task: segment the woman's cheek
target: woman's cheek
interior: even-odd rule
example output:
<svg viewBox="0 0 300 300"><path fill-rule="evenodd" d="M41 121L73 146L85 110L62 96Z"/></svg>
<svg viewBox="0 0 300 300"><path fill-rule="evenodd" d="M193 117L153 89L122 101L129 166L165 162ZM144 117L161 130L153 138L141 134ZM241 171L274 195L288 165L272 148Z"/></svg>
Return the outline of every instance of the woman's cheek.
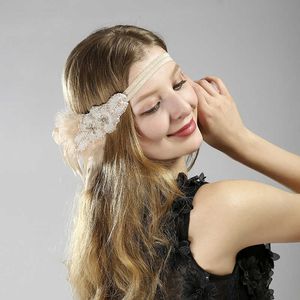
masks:
<svg viewBox="0 0 300 300"><path fill-rule="evenodd" d="M196 93L193 87L190 82L194 82L186 73L182 72L184 79L188 80L187 81L186 83L188 88L187 89L187 99L191 105L197 106L198 102L197 94Z"/></svg>
<svg viewBox="0 0 300 300"><path fill-rule="evenodd" d="M197 106L198 104L198 100L197 95L195 91L192 86L189 85L187 90L186 93L186 98L188 102L191 106Z"/></svg>
<svg viewBox="0 0 300 300"><path fill-rule="evenodd" d="M168 126L167 121L160 117L150 117L146 122L146 120L142 122L143 123L139 125L139 129L143 136L149 139L158 140L164 137L168 134Z"/></svg>

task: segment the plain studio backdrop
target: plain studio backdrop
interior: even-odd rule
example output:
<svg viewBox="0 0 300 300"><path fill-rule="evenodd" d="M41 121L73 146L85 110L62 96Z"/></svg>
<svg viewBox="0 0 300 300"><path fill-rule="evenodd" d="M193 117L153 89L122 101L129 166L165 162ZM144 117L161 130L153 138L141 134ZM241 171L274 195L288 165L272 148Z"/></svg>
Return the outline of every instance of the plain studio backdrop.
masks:
<svg viewBox="0 0 300 300"><path fill-rule="evenodd" d="M52 139L51 134L55 112L65 107L61 86L61 75L64 62L75 45L97 28L119 24L131 24L147 28L161 35L166 41L170 54L194 80L210 75L217 76L224 81L235 101L245 125L254 132L271 142L300 156L300 100L299 91L300 69L300 2L296 0L280 1L269 0L265 1L254 0L250 1L233 0L145 1L138 0L126 1L49 1L33 0L23 1L1 1L0 7L1 53L0 57L1 65L1 161L0 256L0 299L10 300L23 299L37 300L72 299L70 287L66 279L67 273L63 263L68 224L75 194L80 182L63 162L59 149ZM287 190L284 186L261 174L235 161L203 142L196 164L188 176L204 172L209 182L226 179L246 179L259 181ZM275 262L275 273L270 287L275 290L275 299L300 300L300 243L272 244L272 250L280 254L281 258Z"/></svg>

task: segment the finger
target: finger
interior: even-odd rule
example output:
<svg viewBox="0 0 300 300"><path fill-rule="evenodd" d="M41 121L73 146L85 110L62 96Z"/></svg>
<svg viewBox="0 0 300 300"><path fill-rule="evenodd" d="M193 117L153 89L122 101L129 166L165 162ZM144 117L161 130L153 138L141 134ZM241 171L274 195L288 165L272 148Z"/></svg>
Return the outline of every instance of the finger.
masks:
<svg viewBox="0 0 300 300"><path fill-rule="evenodd" d="M194 81L194 84L196 84L201 93L207 98L211 96L201 84L200 85L201 80L197 80L199 81Z"/></svg>
<svg viewBox="0 0 300 300"><path fill-rule="evenodd" d="M199 83L211 96L215 96L219 94L218 90L210 83L206 80L205 79L201 79L199 82Z"/></svg>
<svg viewBox="0 0 300 300"><path fill-rule="evenodd" d="M192 86L197 96L198 100L198 105L200 106L200 110L202 110L207 111L209 108L208 102L206 100L204 93L206 93L206 91L197 83L191 80L190 83Z"/></svg>
<svg viewBox="0 0 300 300"><path fill-rule="evenodd" d="M215 82L217 85L219 90L222 95L226 95L226 96L230 95L230 94L227 88L224 83L219 77L213 76L206 76L205 78L208 82L211 81Z"/></svg>
<svg viewBox="0 0 300 300"><path fill-rule="evenodd" d="M204 110L205 108L205 104L208 104L208 97L210 97L210 96L202 86L198 83L201 80L195 81L193 81L190 77L185 74L185 76L188 82L191 84L195 91L198 96L198 99L203 99L204 103Z"/></svg>
<svg viewBox="0 0 300 300"><path fill-rule="evenodd" d="M220 94L220 91L217 85L214 81L210 81L209 83L211 84L216 91Z"/></svg>

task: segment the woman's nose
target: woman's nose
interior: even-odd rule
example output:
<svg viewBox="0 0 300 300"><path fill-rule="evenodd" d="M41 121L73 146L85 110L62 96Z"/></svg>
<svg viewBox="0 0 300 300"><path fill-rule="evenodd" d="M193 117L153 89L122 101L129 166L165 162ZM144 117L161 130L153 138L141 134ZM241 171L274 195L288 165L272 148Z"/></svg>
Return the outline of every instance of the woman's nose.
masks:
<svg viewBox="0 0 300 300"><path fill-rule="evenodd" d="M190 115L193 109L191 106L191 104L186 101L183 97L178 95L174 95L170 100L168 104L169 104L170 110L169 108L171 118L175 120L182 118L183 119Z"/></svg>

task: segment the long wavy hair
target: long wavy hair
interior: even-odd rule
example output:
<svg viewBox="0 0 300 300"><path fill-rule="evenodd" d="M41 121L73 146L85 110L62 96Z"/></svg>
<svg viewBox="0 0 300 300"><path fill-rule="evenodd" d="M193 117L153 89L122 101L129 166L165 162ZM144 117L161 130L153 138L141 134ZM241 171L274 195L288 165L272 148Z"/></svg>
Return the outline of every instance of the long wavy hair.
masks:
<svg viewBox="0 0 300 300"><path fill-rule="evenodd" d="M164 287L163 276L172 247L170 236L164 226L167 214L175 198L183 195L177 185L171 170L175 160L160 161L147 158L144 154L139 143L134 116L129 104L127 109L121 118L115 131L107 135L101 167L96 166L91 170L92 174L86 187L81 189L76 196L70 221L66 257L64 261L68 271L68 279L75 297L80 300L95 299L156 299L158 292L167 300L167 292ZM79 43L69 54L64 67L62 80L66 103L73 112L80 114L87 113L92 105L100 105L106 102L112 94L124 91L128 86L129 69L133 63L143 59L145 47L159 46L167 52L167 47L161 36L148 30L132 25L117 25L110 27L104 27L93 32ZM199 149L185 157L188 171L191 169L198 155Z"/></svg>

